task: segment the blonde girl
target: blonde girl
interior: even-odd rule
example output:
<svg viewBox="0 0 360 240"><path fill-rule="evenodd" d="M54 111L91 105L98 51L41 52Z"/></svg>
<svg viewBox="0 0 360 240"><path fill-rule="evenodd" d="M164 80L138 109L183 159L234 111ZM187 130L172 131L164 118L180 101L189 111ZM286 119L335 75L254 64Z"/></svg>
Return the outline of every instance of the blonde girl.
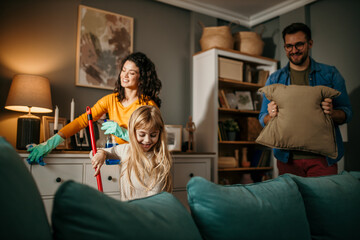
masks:
<svg viewBox="0 0 360 240"><path fill-rule="evenodd" d="M92 159L92 166L97 169L95 176L99 173L101 167L104 163L106 159L121 159L120 170L120 177L119 181L121 200L125 201L150 196L163 191L172 192L171 168L172 164L172 159L167 147L166 134L164 127L164 123L158 108L154 106L141 106L133 112L130 118L128 126L130 144L124 144L118 145L112 148L99 149Z"/></svg>

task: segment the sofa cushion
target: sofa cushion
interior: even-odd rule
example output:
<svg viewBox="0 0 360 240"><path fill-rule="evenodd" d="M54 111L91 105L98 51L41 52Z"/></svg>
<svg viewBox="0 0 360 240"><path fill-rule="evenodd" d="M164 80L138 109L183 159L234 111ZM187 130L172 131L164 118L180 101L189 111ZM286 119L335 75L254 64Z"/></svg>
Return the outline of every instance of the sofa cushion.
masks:
<svg viewBox="0 0 360 240"><path fill-rule="evenodd" d="M1 224L0 225L1 239L51 239L51 230L46 215L43 203L35 182L25 164L12 146L2 137L0 137L0 177L1 175L0 188L2 193L0 199Z"/></svg>
<svg viewBox="0 0 360 240"><path fill-rule="evenodd" d="M360 180L360 171L350 171L349 173L353 176L359 180Z"/></svg>
<svg viewBox="0 0 360 240"><path fill-rule="evenodd" d="M360 239L359 223L360 213L360 182L350 174L345 172L340 175L336 175L317 177L308 177L306 178L288 174L297 184L304 200L305 207L313 239Z"/></svg>
<svg viewBox="0 0 360 240"><path fill-rule="evenodd" d="M332 98L338 96L341 92L325 86L314 86L292 85L287 86L282 84L274 84L258 89L271 101L275 101L279 109L277 117L271 119L263 129L256 140L259 143L273 148L306 151L318 154L332 158L336 158L338 154L333 123L331 119L330 115L324 113L321 107L321 103L324 98Z"/></svg>
<svg viewBox="0 0 360 240"><path fill-rule="evenodd" d="M85 239L89 240L94 239L162 239L202 239L190 214L180 202L173 196L169 193L165 192L149 197L126 202L122 202L106 195L88 186L71 181L68 181L61 185L56 193L53 207L52 218L55 239Z"/></svg>
<svg viewBox="0 0 360 240"><path fill-rule="evenodd" d="M290 177L282 177L255 184L223 186L210 182L200 177L193 177L187 184L188 200L191 212L200 232L205 239L278 239L276 240L287 239L298 240L310 239L310 232L308 223L306 217L303 201L295 183Z"/></svg>

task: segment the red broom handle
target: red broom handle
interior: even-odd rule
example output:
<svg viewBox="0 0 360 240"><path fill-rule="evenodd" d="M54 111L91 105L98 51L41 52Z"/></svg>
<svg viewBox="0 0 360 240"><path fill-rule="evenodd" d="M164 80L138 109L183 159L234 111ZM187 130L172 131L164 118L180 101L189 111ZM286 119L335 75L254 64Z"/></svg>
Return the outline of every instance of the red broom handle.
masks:
<svg viewBox="0 0 360 240"><path fill-rule="evenodd" d="M97 151L95 139L93 125L93 123L91 109L88 105L86 108L86 112L88 117L88 122L90 135L91 143L92 148L93 156L95 155ZM103 192L103 189L101 177L100 171L99 174L96 176L98 189L101 192ZM96 169L95 170L96 172Z"/></svg>

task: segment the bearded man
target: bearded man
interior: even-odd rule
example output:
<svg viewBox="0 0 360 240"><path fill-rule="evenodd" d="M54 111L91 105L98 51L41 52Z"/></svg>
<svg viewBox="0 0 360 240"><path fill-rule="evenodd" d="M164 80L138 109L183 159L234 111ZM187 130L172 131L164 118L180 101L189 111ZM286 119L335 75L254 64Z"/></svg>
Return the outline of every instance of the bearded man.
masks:
<svg viewBox="0 0 360 240"><path fill-rule="evenodd" d="M339 129L339 125L349 122L352 117L352 110L349 98L347 93L344 79L336 68L325 64L319 63L309 56L310 50L313 46L310 27L302 23L293 23L285 28L282 33L285 52L290 62L284 68L280 69L269 76L266 85L276 84L277 83L287 85L307 85L312 86L323 85L338 90L341 94L336 99L324 98L320 106L323 110L324 114L329 114L334 122L338 152L338 157L334 159L327 157L304 151L292 151L280 149L274 149L274 155L277 160L277 166L280 174L289 173L305 177L337 174L337 162L344 156L344 149L341 134ZM259 117L259 121L263 127L268 123L270 119L275 118L278 114L279 110L276 102L270 101L264 96ZM296 111L301 111L301 109L293 109Z"/></svg>

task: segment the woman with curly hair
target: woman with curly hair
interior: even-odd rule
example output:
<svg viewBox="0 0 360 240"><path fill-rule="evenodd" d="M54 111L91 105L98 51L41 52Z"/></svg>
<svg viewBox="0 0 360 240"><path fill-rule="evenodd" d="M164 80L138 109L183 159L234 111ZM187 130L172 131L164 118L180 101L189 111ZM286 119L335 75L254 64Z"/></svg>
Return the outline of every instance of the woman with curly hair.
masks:
<svg viewBox="0 0 360 240"><path fill-rule="evenodd" d="M136 52L129 55L122 60L121 65L121 70L113 93L102 97L91 109L94 122L96 121L103 115L108 113L110 121L104 123L101 129L106 130L104 134L114 134L117 144L122 144L128 142L127 124L131 115L139 106L148 105L153 105L160 108L161 102L159 95L160 90L162 85L160 80L158 79L154 63L144 54L140 52ZM88 126L87 114L84 113L65 126L56 134L45 142L28 149L30 153L28 160L30 164L36 162L42 162L42 158L67 139L82 129Z"/></svg>

